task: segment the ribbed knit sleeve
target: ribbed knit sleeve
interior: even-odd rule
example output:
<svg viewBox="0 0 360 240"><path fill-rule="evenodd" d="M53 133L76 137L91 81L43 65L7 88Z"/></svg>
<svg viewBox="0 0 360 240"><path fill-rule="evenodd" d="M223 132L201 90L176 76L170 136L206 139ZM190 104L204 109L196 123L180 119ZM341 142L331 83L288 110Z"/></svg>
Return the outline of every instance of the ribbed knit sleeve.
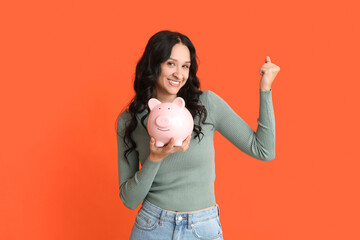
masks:
<svg viewBox="0 0 360 240"><path fill-rule="evenodd" d="M117 134L118 156L118 167L119 183L120 197L126 207L134 209L144 200L150 189L152 184L161 164L160 162L154 162L147 158L139 171L139 163L138 152L135 150L131 152L128 156L128 161L124 157L125 145L123 141L123 137L126 124L125 114L121 114L119 118L117 124Z"/></svg>
<svg viewBox="0 0 360 240"><path fill-rule="evenodd" d="M275 120L272 99L272 88L268 91L260 91L260 103L259 116L257 120L258 124L256 133L254 132L246 122L221 98L218 95L211 91L207 91L209 104L209 115L215 125L215 129L219 132L239 149L245 153L257 159L265 161L273 160L275 157Z"/></svg>

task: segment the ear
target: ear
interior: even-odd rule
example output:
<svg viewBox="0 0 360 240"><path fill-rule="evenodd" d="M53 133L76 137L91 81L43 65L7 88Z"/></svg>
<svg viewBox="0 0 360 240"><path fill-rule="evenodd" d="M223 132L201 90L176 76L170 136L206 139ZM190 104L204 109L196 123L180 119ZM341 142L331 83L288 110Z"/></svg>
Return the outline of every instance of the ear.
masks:
<svg viewBox="0 0 360 240"><path fill-rule="evenodd" d="M182 99L184 98L178 97L171 103L173 103L179 106L181 109L185 107L185 101Z"/></svg>
<svg viewBox="0 0 360 240"><path fill-rule="evenodd" d="M156 106L160 104L161 104L161 102L155 98L151 98L148 102L148 105L151 111L155 106Z"/></svg>

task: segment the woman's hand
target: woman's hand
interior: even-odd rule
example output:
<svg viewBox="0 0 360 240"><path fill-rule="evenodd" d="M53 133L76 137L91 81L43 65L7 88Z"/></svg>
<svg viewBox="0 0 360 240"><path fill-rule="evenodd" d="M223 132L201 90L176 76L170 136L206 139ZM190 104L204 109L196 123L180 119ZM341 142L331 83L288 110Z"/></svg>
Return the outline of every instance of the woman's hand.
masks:
<svg viewBox="0 0 360 240"><path fill-rule="evenodd" d="M191 137L190 135L183 141L182 146L174 146L175 142L174 138L171 138L170 142L166 145L162 147L156 147L155 144L155 139L151 136L150 145L150 152L149 159L154 162L160 162L166 157L171 154L175 152L183 152L187 150L190 142Z"/></svg>
<svg viewBox="0 0 360 240"><path fill-rule="evenodd" d="M276 76L280 70L280 67L272 63L269 56L267 56L265 62L260 69L260 75L262 75L262 77L260 83L260 89L263 91L269 91L271 88L271 86Z"/></svg>

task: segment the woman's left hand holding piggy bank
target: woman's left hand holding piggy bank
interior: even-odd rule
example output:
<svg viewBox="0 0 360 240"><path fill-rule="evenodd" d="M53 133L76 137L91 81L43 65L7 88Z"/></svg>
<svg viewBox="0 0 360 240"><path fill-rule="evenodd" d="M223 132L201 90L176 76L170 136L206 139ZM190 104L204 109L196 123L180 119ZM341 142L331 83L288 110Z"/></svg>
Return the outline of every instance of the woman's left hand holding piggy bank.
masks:
<svg viewBox="0 0 360 240"><path fill-rule="evenodd" d="M150 145L150 152L149 159L154 162L160 162L169 155L175 152L183 152L187 150L190 142L191 136L189 136L182 142L184 143L180 146L174 146L175 142L174 138L171 138L170 142L166 145L162 147L156 147L155 144L155 139L151 136Z"/></svg>

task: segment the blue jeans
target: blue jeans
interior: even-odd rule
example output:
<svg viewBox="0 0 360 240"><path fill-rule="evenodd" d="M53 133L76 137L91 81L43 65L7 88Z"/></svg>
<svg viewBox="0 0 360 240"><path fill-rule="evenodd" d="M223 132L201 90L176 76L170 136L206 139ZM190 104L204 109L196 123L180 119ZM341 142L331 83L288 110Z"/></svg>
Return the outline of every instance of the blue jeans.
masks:
<svg viewBox="0 0 360 240"><path fill-rule="evenodd" d="M214 207L210 209L192 213L185 213L166 211L154 205L145 199L138 213L130 236L130 240L193 240L223 240L221 225L219 219L220 215L219 206Z"/></svg>

